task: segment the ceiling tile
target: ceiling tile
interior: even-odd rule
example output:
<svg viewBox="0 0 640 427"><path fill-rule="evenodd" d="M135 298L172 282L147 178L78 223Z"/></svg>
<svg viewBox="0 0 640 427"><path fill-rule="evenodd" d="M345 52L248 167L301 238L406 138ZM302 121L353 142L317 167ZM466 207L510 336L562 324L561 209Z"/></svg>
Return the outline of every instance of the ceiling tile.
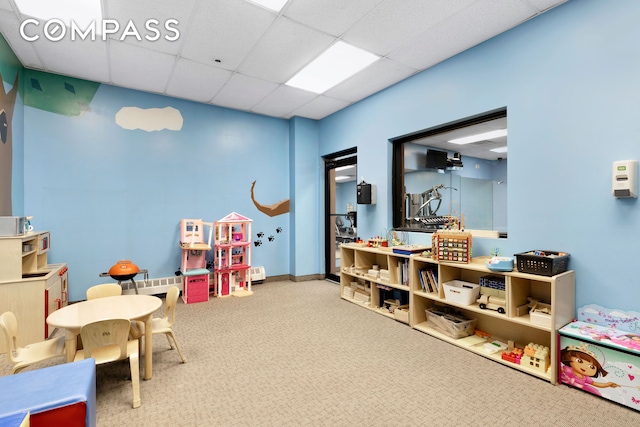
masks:
<svg viewBox="0 0 640 427"><path fill-rule="evenodd" d="M382 58L359 73L325 92L324 94L331 97L349 101L353 103L365 98L414 74L419 70L411 68L385 58Z"/></svg>
<svg viewBox="0 0 640 427"><path fill-rule="evenodd" d="M295 116L298 116L312 119L319 120L352 104L342 100L336 99L320 95L322 96L318 96L286 116L288 118Z"/></svg>
<svg viewBox="0 0 640 427"><path fill-rule="evenodd" d="M540 11L545 11L549 9L564 3L569 0L529 0L529 4L530 3Z"/></svg>
<svg viewBox="0 0 640 427"><path fill-rule="evenodd" d="M166 91L167 95L194 100L200 102L209 102L230 77L232 74L230 71L224 70L185 59L180 59L177 63L175 67Z"/></svg>
<svg viewBox="0 0 640 427"><path fill-rule="evenodd" d="M390 54L389 58L418 69L425 69L493 37L513 27L535 15L537 11L526 3L509 0L479 0L468 8L436 26L431 28L410 43Z"/></svg>
<svg viewBox="0 0 640 427"><path fill-rule="evenodd" d="M139 46L147 47L163 53L177 54L188 30L188 25L197 0L182 0L178 2L171 0L103 0L106 12L105 18L117 20L121 30L110 38ZM170 19L178 20L178 25L171 25L180 31L180 35L177 41L167 41L165 35L170 37L174 36L174 32L169 32L164 28L165 22ZM153 37L157 35L146 29L145 25L149 19L155 19L160 23L152 26L160 32L159 40L148 41L144 36ZM133 34L122 39L122 33L130 20L133 22L142 40L138 41Z"/></svg>
<svg viewBox="0 0 640 427"><path fill-rule="evenodd" d="M249 110L277 88L278 84L266 81L236 73L230 78L222 89L217 94L211 103L229 108L244 110Z"/></svg>
<svg viewBox="0 0 640 427"><path fill-rule="evenodd" d="M93 41L89 39L83 40L76 39L74 42L68 38L64 38L58 42L54 42L42 37L33 43L33 46L46 70L54 73L100 82L109 82L108 66L107 43L98 38ZM69 61L68 56L72 52L75 61Z"/></svg>
<svg viewBox="0 0 640 427"><path fill-rule="evenodd" d="M0 0L0 31L24 67L156 93L166 93L172 96L279 117L289 117L293 114L317 118L364 98L517 25L566 0L553 0L290 0L280 14L243 0L101 0L107 18L117 19L123 31L131 18L141 37L154 35L143 24L152 17L163 23L168 19L178 19L179 40L171 42L164 39L139 41L131 34L122 41L117 33L105 43L76 40L26 42L18 33L21 20L13 0ZM339 39L384 56L376 63L320 96L281 85ZM41 26L30 28L34 33L43 32ZM161 36L168 34L160 24Z"/></svg>
<svg viewBox="0 0 640 427"><path fill-rule="evenodd" d="M116 85L146 91L160 93L164 93L169 78L175 62L175 57L165 54L152 51L148 49L144 49L121 42L117 42L112 40L109 47L111 64L111 82Z"/></svg>
<svg viewBox="0 0 640 427"><path fill-rule="evenodd" d="M23 66L36 69L42 69L42 64L35 51L31 42L26 41L20 36L19 29L20 23L15 14L7 11L0 11L0 27L2 35L10 46L12 50L18 57Z"/></svg>
<svg viewBox="0 0 640 427"><path fill-rule="evenodd" d="M214 0L216 1L200 1L182 49L181 56L190 59L205 63L213 62L214 58L219 59L221 63L215 63L216 66L229 70L236 70L264 33L274 21L277 15L262 8L244 1Z"/></svg>
<svg viewBox="0 0 640 427"><path fill-rule="evenodd" d="M332 44L334 40L332 37L286 18L280 17L259 42L238 70L242 73L251 76L258 77L281 84L286 81Z"/></svg>
<svg viewBox="0 0 640 427"><path fill-rule="evenodd" d="M340 36L349 28L378 5L382 0L352 0L348 1L340 0L325 0L321 1L313 0L291 0L284 11L284 15L303 24L335 36Z"/></svg>
<svg viewBox="0 0 640 427"><path fill-rule="evenodd" d="M279 86L279 87L251 109L251 111L262 114L279 117L283 117L310 101L318 95L312 93L284 85Z"/></svg>
<svg viewBox="0 0 640 427"><path fill-rule="evenodd" d="M456 13L470 4L475 0L428 1L422 0L388 0L383 2L375 9L345 33L343 39L348 42L382 56L386 55L409 41L427 29Z"/></svg>

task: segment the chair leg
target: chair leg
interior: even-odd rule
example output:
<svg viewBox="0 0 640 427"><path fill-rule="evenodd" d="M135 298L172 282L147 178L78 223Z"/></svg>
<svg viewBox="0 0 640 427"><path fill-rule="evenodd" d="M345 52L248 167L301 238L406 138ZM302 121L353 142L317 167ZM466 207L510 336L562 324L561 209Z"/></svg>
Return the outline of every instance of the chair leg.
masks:
<svg viewBox="0 0 640 427"><path fill-rule="evenodd" d="M174 346L170 338L169 339L169 334L167 334L169 333L165 334L168 342L170 346L170 347L173 351L174 347ZM175 342L175 337L174 340Z"/></svg>
<svg viewBox="0 0 640 427"><path fill-rule="evenodd" d="M132 404L133 408L137 408L141 405L140 392L140 385L139 362L139 358L137 354L129 356L131 374L133 393L133 402Z"/></svg>
<svg viewBox="0 0 640 427"><path fill-rule="evenodd" d="M178 344L175 334L174 334L172 330L171 332L166 334L168 340L169 339L169 334L173 340L177 349L182 360L182 363L186 363L186 359L183 353Z"/></svg>

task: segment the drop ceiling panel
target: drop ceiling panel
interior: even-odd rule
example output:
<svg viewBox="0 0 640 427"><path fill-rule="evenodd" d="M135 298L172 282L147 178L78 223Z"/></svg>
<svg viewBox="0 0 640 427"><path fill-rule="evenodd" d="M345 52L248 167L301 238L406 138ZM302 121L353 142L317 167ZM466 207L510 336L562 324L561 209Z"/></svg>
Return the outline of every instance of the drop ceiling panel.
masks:
<svg viewBox="0 0 640 427"><path fill-rule="evenodd" d="M180 59L176 65L168 85L166 93L171 96L182 98L195 100L204 103L209 102L231 76L232 72L184 59Z"/></svg>
<svg viewBox="0 0 640 427"><path fill-rule="evenodd" d="M345 32L349 28L361 19L381 2L381 0L325 0L321 1L315 0L290 0L284 11L284 15L294 20L337 37Z"/></svg>
<svg viewBox="0 0 640 427"><path fill-rule="evenodd" d="M20 36L19 31L20 22L14 13L2 10L0 13L0 31L5 39L7 41L14 53L19 52L19 59L23 66L31 68L39 69L43 68L42 64L35 51L31 43L26 41Z"/></svg>
<svg viewBox="0 0 640 427"><path fill-rule="evenodd" d="M281 117L286 117L292 112L313 99L316 95L309 92L283 85L281 85L250 110L262 114L274 115Z"/></svg>
<svg viewBox="0 0 640 427"><path fill-rule="evenodd" d="M138 41L131 35L121 42L116 34L105 44L84 41L28 42L20 38L19 29L22 19L13 0L0 0L0 31L24 67L146 91L286 118L293 114L319 118L381 90L535 16L566 0L289 0L280 14L244 0L102 0L106 17L117 20L123 30L131 18L142 37L149 34L143 25L151 17L163 22L169 19L178 19L179 41ZM323 51L341 39L385 57L372 66L320 96L295 89L280 86ZM43 32L42 25L30 30Z"/></svg>
<svg viewBox="0 0 640 427"><path fill-rule="evenodd" d="M307 103L292 112L289 117L297 116L309 118L318 120L351 105L349 102L324 96L317 96Z"/></svg>
<svg viewBox="0 0 640 427"><path fill-rule="evenodd" d="M471 6L422 34L409 44L389 55L391 59L407 64L418 69L428 68L452 56L487 40L517 25L533 16L537 11L526 3L509 0L480 0ZM462 27L466 31L459 31Z"/></svg>
<svg viewBox="0 0 640 427"><path fill-rule="evenodd" d="M99 82L109 82L108 68L107 43L98 38L94 41L88 40L79 40L73 41L67 38L61 40L57 42L52 43L43 38L33 42L33 46L46 69L51 72ZM68 57L70 52L73 52L75 60L69 62Z"/></svg>
<svg viewBox="0 0 640 427"><path fill-rule="evenodd" d="M236 73L229 80L221 90L217 94L213 100L213 104L235 109L244 110L249 110L277 88L278 84Z"/></svg>
<svg viewBox="0 0 640 427"><path fill-rule="evenodd" d="M540 11L545 11L550 8L554 7L566 2L568 0L529 0L529 4L530 3Z"/></svg>
<svg viewBox="0 0 640 427"><path fill-rule="evenodd" d="M102 0L105 5L106 13L105 18L114 19L120 23L120 32L109 37L134 45L143 45L156 51L173 54L177 54L184 38L179 38L175 41L167 41L163 35L173 36L175 34L167 32L164 28L164 23L171 18L178 21L178 25L172 25L182 32L188 32L188 24L197 0L182 0L178 2L174 0ZM145 40L145 34L152 38L155 34L145 29L145 23L152 18L158 20L159 24L154 26L160 33L160 39L153 41ZM133 21L142 39L139 42L135 36L128 36L121 40L122 33L129 20Z"/></svg>
<svg viewBox="0 0 640 427"><path fill-rule="evenodd" d="M200 1L197 8L184 43L181 55L186 58L206 63L211 63L221 68L229 70L236 70L251 50L269 27L275 20L277 16L273 13L244 1L215 0L217 1ZM214 59L219 59L221 63L213 63Z"/></svg>
<svg viewBox="0 0 640 427"><path fill-rule="evenodd" d="M407 67L397 62L392 61L385 58L382 58L373 64L347 80L331 89L325 92L327 96L345 100L353 103L365 98L410 76L419 70Z"/></svg>
<svg viewBox="0 0 640 427"><path fill-rule="evenodd" d="M258 77L281 84L286 81L330 46L334 42L333 38L326 34L295 22L287 18L281 17L274 23L240 67L238 71L249 76Z"/></svg>
<svg viewBox="0 0 640 427"><path fill-rule="evenodd" d="M175 57L170 55L164 54L130 45L125 43L110 41L111 79L113 84L124 87L136 88L141 90L150 92L163 93L165 89L175 61Z"/></svg>
<svg viewBox="0 0 640 427"><path fill-rule="evenodd" d="M383 2L375 9L345 33L342 39L355 45L381 55L386 55L414 38L427 29L456 13L471 4L473 0L428 1L422 0L388 0Z"/></svg>

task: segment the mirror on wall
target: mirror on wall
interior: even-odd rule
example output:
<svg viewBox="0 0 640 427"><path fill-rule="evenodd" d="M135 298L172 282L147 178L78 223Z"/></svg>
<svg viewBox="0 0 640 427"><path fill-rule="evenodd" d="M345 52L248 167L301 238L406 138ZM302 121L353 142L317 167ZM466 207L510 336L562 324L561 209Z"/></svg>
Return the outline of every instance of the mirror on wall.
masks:
<svg viewBox="0 0 640 427"><path fill-rule="evenodd" d="M500 109L477 116L446 124L392 140L394 146L393 157L393 228L411 231L433 232L458 223L467 230L483 230L487 236L507 237L507 122L506 109Z"/></svg>

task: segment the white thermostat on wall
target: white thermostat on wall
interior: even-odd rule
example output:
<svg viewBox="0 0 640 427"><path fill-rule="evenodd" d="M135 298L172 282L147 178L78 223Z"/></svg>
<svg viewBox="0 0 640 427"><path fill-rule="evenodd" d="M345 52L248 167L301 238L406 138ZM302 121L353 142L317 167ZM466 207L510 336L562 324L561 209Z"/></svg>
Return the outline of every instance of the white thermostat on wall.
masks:
<svg viewBox="0 0 640 427"><path fill-rule="evenodd" d="M625 160L621 161L617 161L613 162L612 188L613 196L617 198L637 198L637 183L638 173L637 169L638 165L638 160Z"/></svg>

